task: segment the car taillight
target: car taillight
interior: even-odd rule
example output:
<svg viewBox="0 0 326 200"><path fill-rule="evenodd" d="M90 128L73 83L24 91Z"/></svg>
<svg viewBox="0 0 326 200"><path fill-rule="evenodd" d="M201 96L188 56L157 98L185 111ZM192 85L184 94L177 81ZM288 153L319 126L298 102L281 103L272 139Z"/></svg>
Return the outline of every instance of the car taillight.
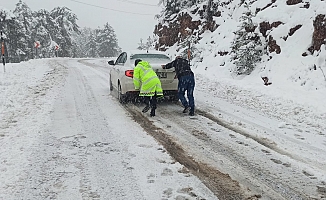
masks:
<svg viewBox="0 0 326 200"><path fill-rule="evenodd" d="M133 72L135 71L131 70L127 70L126 69L125 74L127 77L131 77L132 79L133 75Z"/></svg>

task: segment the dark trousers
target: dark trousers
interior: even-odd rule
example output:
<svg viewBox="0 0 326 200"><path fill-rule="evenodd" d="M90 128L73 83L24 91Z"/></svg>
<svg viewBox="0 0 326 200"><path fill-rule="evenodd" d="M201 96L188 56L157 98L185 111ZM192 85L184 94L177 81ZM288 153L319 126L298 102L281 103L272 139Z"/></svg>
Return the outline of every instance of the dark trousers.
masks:
<svg viewBox="0 0 326 200"><path fill-rule="evenodd" d="M178 96L181 102L184 107L190 107L190 111L192 111L193 112L195 107L194 98L193 94L195 85L195 79L193 75L187 75L179 78L178 87ZM185 94L187 90L187 95L188 101L185 97Z"/></svg>
<svg viewBox="0 0 326 200"><path fill-rule="evenodd" d="M157 99L156 95L152 96L144 96L144 102L145 104L150 106L152 109L156 109L157 107Z"/></svg>

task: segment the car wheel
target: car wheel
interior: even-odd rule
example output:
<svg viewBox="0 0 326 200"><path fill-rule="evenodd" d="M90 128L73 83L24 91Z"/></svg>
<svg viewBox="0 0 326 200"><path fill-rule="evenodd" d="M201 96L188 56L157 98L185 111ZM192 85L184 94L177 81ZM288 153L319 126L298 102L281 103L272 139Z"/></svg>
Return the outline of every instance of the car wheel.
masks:
<svg viewBox="0 0 326 200"><path fill-rule="evenodd" d="M121 90L121 86L122 85L118 84L118 99L121 104L125 104L126 102L126 95L123 95Z"/></svg>
<svg viewBox="0 0 326 200"><path fill-rule="evenodd" d="M178 95L171 95L173 96L169 96L171 97L169 98L171 102L178 102L179 100L179 99Z"/></svg>

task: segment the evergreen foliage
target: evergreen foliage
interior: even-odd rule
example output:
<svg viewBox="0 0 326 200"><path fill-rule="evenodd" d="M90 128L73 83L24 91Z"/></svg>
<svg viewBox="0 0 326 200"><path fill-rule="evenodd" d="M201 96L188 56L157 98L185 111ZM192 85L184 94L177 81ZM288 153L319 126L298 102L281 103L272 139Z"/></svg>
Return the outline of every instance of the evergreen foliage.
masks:
<svg viewBox="0 0 326 200"><path fill-rule="evenodd" d="M234 72L238 75L248 75L255 69L256 63L260 61L263 54L263 46L259 36L255 31L256 26L252 21L252 17L253 17L252 13L248 10L248 12L244 13L239 21L242 21L241 25L239 30L235 32L235 40L232 42L231 47L233 56L232 57L236 66L235 70ZM249 5L245 4L247 9Z"/></svg>
<svg viewBox="0 0 326 200"><path fill-rule="evenodd" d="M195 57L199 55L198 49L195 46L196 42L197 44L197 39L194 35L190 35L184 39L185 40L179 43L180 49L177 51L181 52L183 58L188 58L186 59L191 60Z"/></svg>
<svg viewBox="0 0 326 200"><path fill-rule="evenodd" d="M44 9L34 12L21 0L19 0L13 12L0 8L0 29L6 37L5 40L5 55L7 62L17 62L42 57L52 57L56 56L65 57L112 57L117 55L121 51L116 36L112 27L107 22L104 26L104 28L99 28L95 30L88 28L80 29L77 23L78 18L69 8L63 7L57 7L50 11ZM37 40L41 45L37 50L34 45ZM55 47L59 45L59 49L56 53Z"/></svg>
<svg viewBox="0 0 326 200"><path fill-rule="evenodd" d="M146 46L144 42L143 44L143 40L141 37L140 42L139 44L138 42L138 46L137 49L141 50L145 50L146 48Z"/></svg>
<svg viewBox="0 0 326 200"><path fill-rule="evenodd" d="M165 8L164 13L164 15L167 17L165 18L169 18L171 15L176 14L181 10L181 3L177 0L162 0L161 2L163 3Z"/></svg>
<svg viewBox="0 0 326 200"><path fill-rule="evenodd" d="M51 16L59 26L60 28L59 32L60 42L59 44L61 48L61 51L59 51L59 55L63 57L70 57L72 52L72 45L73 45L71 36L72 32L80 33L79 28L77 24L77 17L76 15L72 13L70 9L65 7L57 7L51 11Z"/></svg>
<svg viewBox="0 0 326 200"><path fill-rule="evenodd" d="M33 14L30 8L26 4L21 1L20 1L16 4L16 8L13 12L17 18L17 21L21 23L20 24L21 29L20 30L22 35L21 35L20 39L20 43L17 50L21 52L18 53L17 51L17 53L19 60L26 60L31 57L33 57L33 42L28 39L31 37L32 30L31 32L31 26L33 22Z"/></svg>
<svg viewBox="0 0 326 200"><path fill-rule="evenodd" d="M140 39L140 43L138 43L139 47L138 45L137 49L142 50L146 50L155 49L155 39L150 37L150 35L147 39L146 44L145 42L144 44L142 39Z"/></svg>
<svg viewBox="0 0 326 200"><path fill-rule="evenodd" d="M96 42L96 31L97 33L96 29L93 33L92 31L88 37L88 42L86 44L86 53L87 57L99 57L99 53L97 48L98 44Z"/></svg>
<svg viewBox="0 0 326 200"><path fill-rule="evenodd" d="M164 12L163 13L166 19L167 19L175 14L179 13L182 9L188 8L192 7L192 6L200 3L205 1L207 0L160 0L159 4L163 4L164 8Z"/></svg>
<svg viewBox="0 0 326 200"><path fill-rule="evenodd" d="M98 32L97 36L98 52L99 56L102 57L112 57L117 56L120 51L120 49L118 46L116 36L114 31L112 27L107 23L106 22L103 29L100 29L96 32Z"/></svg>
<svg viewBox="0 0 326 200"><path fill-rule="evenodd" d="M89 45L89 38L91 34L95 34L95 31L90 28L84 27L83 29L82 27L80 34L78 34L74 33L72 36L74 39L73 43L74 43L75 48L74 52L75 51L77 56L75 57L90 57L88 53L88 49L89 49L87 45Z"/></svg>

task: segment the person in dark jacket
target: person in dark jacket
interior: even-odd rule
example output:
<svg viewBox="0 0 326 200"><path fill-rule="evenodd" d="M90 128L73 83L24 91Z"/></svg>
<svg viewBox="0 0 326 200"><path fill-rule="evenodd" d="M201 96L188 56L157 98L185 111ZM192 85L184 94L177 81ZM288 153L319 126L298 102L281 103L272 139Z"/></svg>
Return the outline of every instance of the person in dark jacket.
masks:
<svg viewBox="0 0 326 200"><path fill-rule="evenodd" d="M183 113L187 113L189 110L189 115L193 117L194 113L195 106L193 92L194 94L195 81L194 74L191 69L188 61L180 56L177 56L175 60L165 65L161 65L163 69L169 69L173 67L175 68L177 79L178 77L178 96L181 102L184 107ZM187 90L187 95L188 101L185 97L185 93Z"/></svg>

